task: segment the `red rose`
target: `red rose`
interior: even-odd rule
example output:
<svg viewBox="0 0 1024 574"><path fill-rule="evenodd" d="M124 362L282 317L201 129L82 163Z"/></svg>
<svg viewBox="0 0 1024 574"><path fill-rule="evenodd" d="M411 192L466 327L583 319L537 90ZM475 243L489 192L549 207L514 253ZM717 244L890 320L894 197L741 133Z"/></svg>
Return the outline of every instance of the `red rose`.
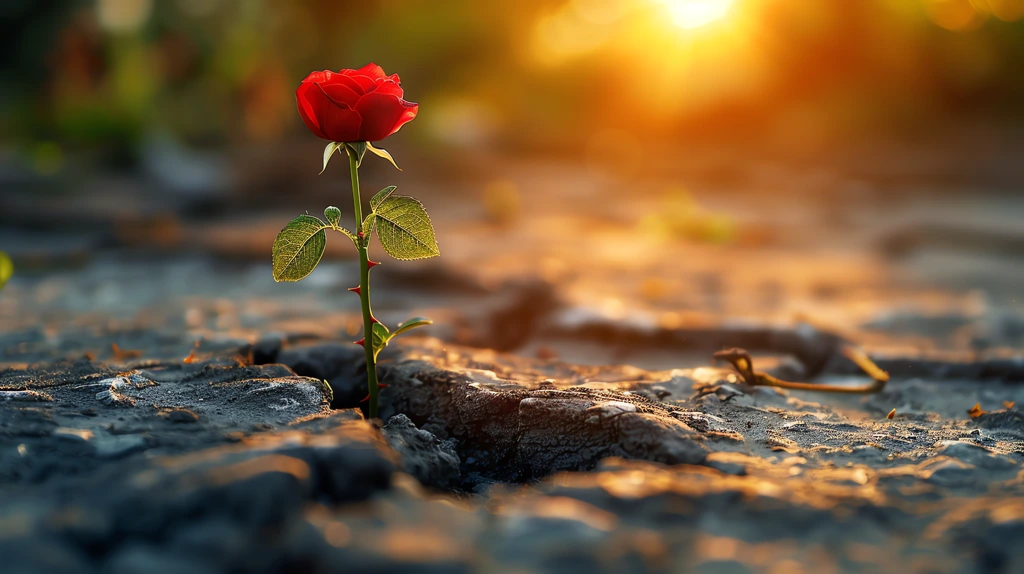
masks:
<svg viewBox="0 0 1024 574"><path fill-rule="evenodd" d="M303 80L296 93L298 111L308 128L320 138L337 142L378 141L398 131L401 126L415 118L419 104L402 100L403 92L398 74L387 76L381 67L371 63L358 70L344 69L337 73L329 71L313 72Z"/></svg>

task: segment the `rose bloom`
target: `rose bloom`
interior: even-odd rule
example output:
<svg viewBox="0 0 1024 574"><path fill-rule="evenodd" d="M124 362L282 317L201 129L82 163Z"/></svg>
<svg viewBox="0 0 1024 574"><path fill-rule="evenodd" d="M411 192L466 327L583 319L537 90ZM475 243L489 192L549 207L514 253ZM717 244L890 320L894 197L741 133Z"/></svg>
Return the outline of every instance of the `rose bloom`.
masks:
<svg viewBox="0 0 1024 574"><path fill-rule="evenodd" d="M403 92L398 74L387 76L380 66L371 63L357 70L344 69L339 72L325 71L312 72L295 91L298 110L307 127L318 137L335 142L379 141L399 130L401 126L415 118L419 104L403 100Z"/></svg>

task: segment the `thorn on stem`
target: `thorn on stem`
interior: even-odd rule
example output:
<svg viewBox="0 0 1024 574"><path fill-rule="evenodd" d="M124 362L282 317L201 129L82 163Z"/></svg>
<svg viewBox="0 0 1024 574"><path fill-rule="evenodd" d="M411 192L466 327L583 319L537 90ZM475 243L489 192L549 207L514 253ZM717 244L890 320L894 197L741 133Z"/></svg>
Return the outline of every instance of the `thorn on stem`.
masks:
<svg viewBox="0 0 1024 574"><path fill-rule="evenodd" d="M379 389L383 389L389 387L389 386L390 385L381 383L377 385ZM367 396L363 398L363 399L358 402L362 403L366 402L369 400L370 396L368 393Z"/></svg>
<svg viewBox="0 0 1024 574"><path fill-rule="evenodd" d="M355 344L366 347L365 346L365 338L354 342Z"/></svg>
<svg viewBox="0 0 1024 574"><path fill-rule="evenodd" d="M371 315L370 319L371 321L371 323L381 323L375 317Z"/></svg>
<svg viewBox="0 0 1024 574"><path fill-rule="evenodd" d="M349 288L348 287L348 291L350 291L356 293L357 295L361 295L361 289L358 285L357 287Z"/></svg>
<svg viewBox="0 0 1024 574"><path fill-rule="evenodd" d="M368 265L368 269L380 264L380 262L376 262L368 259L367 261Z"/></svg>

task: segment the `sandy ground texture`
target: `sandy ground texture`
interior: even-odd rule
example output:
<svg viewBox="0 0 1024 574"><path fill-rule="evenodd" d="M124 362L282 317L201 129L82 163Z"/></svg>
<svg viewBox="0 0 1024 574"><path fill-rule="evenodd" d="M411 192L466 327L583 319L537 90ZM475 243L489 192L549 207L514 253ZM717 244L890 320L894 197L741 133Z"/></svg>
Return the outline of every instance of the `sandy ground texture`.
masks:
<svg viewBox="0 0 1024 574"><path fill-rule="evenodd" d="M15 226L40 207L29 193L18 197L0 238L22 267L0 296L0 572L269 572L1024 572L1024 386L1024 307L1019 298L1019 200L903 195L849 182L832 182L845 201L796 199L783 208L756 195L708 200L698 220L725 208L736 218L733 237L695 239L691 210L646 194L624 203L592 201L596 190L611 198L617 182L566 178L556 164L514 170L522 204L539 206L527 217L501 219L510 206L490 207L456 186L418 191L434 215L443 258L419 263L388 262L373 271L375 314L390 325L414 315L432 316L436 325L382 353L382 422L364 420L360 400L365 394L357 299L349 292L356 263L335 245L313 275L296 285L271 282L268 245L288 215L249 211L202 219L154 202L154 215L177 212L181 220L112 226L113 218L138 217L113 187L92 201L59 202L84 224L37 233ZM789 380L852 386L868 380L841 352L844 344L860 345L892 377L881 393L863 396L751 387L711 354L729 346L749 349L757 368Z"/></svg>

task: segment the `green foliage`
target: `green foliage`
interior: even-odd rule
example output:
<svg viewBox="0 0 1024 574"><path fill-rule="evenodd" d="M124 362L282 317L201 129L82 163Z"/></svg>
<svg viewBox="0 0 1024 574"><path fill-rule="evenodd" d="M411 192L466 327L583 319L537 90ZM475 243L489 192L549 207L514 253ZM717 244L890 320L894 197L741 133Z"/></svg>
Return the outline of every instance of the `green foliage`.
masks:
<svg viewBox="0 0 1024 574"><path fill-rule="evenodd" d="M397 189L397 186L388 186L377 193L371 198L369 203L371 210L376 211L377 207Z"/></svg>
<svg viewBox="0 0 1024 574"><path fill-rule="evenodd" d="M393 339L415 328L433 324L433 321L423 317L415 317L398 325L395 331L389 332L386 326L381 323L374 323L372 328L373 336L373 352L375 358L388 344Z"/></svg>
<svg viewBox="0 0 1024 574"><path fill-rule="evenodd" d="M331 142L326 146L324 150L323 161L323 167L320 173L321 174L325 171L329 161L334 154L337 150L345 145L344 143L335 142Z"/></svg>
<svg viewBox="0 0 1024 574"><path fill-rule="evenodd" d="M388 342L392 336L389 332L386 326L378 322L373 324L372 330L373 336L373 355L375 359L381 350L382 350L387 346Z"/></svg>
<svg viewBox="0 0 1024 574"><path fill-rule="evenodd" d="M376 232L383 248L391 257L401 260L410 260L434 257L440 254L430 219L422 204L414 198L406 196L395 196L389 194L374 208Z"/></svg>
<svg viewBox="0 0 1024 574"><path fill-rule="evenodd" d="M370 308L368 248L371 235L375 231L385 251L395 259L406 260L434 257L440 254L431 220L422 204L412 197L394 195L397 186L384 187L369 200L370 211L362 221L358 220L362 215L357 169L367 150L390 161L397 168L393 158L386 150L375 148L367 142L331 142L324 149L322 174L334 153L343 148L349 156L357 230L360 234L355 234L340 226L342 210L332 205L324 210L325 223L316 217L302 215L289 222L276 238L272 250L273 276L276 281L294 282L302 279L311 273L321 260L326 246L326 228L339 231L351 239L359 252L360 262L360 301L364 317L371 316ZM367 367L367 382L370 392L369 412L371 417L377 417L378 385L376 367L377 357L392 339L416 328L432 324L431 320L421 317L415 317L398 325L394 332L375 320L367 326L369 333L362 342L365 348ZM329 384L324 381L329 392Z"/></svg>
<svg viewBox="0 0 1024 574"><path fill-rule="evenodd" d="M361 228L362 232L365 237L369 237L373 230L373 226L376 219L376 215L373 211L365 217Z"/></svg>
<svg viewBox="0 0 1024 574"><path fill-rule="evenodd" d="M301 215L288 223L275 240L272 251L273 277L277 282L294 282L302 279L312 272L322 258L326 246L325 224L317 218L309 215Z"/></svg>
<svg viewBox="0 0 1024 574"><path fill-rule="evenodd" d="M333 206L329 206L324 210L324 214L327 221L332 227L338 227L340 223L341 214L342 214L341 210L337 207Z"/></svg>
<svg viewBox="0 0 1024 574"><path fill-rule="evenodd" d="M14 270L13 263L8 255L4 252L0 250L0 290L2 290L8 280L13 276Z"/></svg>
<svg viewBox="0 0 1024 574"><path fill-rule="evenodd" d="M394 167L400 171L402 171L400 167L397 166L397 164L391 155L387 150L381 148L377 148L368 142L364 142L366 143L366 149L378 156L387 159Z"/></svg>
<svg viewBox="0 0 1024 574"><path fill-rule="evenodd" d="M432 325L433 321L424 317L414 317L400 324L396 327L395 331L391 333L390 338L394 338L409 331L418 327Z"/></svg>

